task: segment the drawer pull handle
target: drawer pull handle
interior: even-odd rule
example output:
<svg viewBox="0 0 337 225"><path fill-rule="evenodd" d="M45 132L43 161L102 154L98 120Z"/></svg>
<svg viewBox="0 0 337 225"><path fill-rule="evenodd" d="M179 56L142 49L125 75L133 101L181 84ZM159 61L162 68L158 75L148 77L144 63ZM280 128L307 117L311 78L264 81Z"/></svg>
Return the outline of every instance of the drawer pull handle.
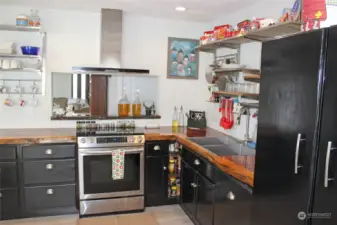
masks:
<svg viewBox="0 0 337 225"><path fill-rule="evenodd" d="M52 149L47 149L45 152L46 155L52 155L53 153Z"/></svg>
<svg viewBox="0 0 337 225"><path fill-rule="evenodd" d="M200 165L200 161L197 159L195 160L194 161L195 166L196 165Z"/></svg>
<svg viewBox="0 0 337 225"><path fill-rule="evenodd" d="M54 190L52 189L47 189L46 194L49 195L53 195L54 194Z"/></svg>
<svg viewBox="0 0 337 225"><path fill-rule="evenodd" d="M156 151L160 151L161 149L159 145L155 145L157 146L154 146L153 150Z"/></svg>
<svg viewBox="0 0 337 225"><path fill-rule="evenodd" d="M52 170L53 168L53 164L47 164L46 167L47 170Z"/></svg>
<svg viewBox="0 0 337 225"><path fill-rule="evenodd" d="M191 185L194 189L195 188L198 186L194 183L191 183Z"/></svg>
<svg viewBox="0 0 337 225"><path fill-rule="evenodd" d="M233 200L231 201L235 200L235 196L233 192L231 191L229 191L227 195L228 199Z"/></svg>

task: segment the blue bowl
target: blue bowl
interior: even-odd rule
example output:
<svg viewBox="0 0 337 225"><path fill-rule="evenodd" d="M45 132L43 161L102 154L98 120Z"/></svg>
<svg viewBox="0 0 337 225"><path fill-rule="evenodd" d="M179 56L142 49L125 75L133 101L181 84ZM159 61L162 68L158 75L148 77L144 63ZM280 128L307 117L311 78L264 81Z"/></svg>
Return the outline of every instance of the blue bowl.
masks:
<svg viewBox="0 0 337 225"><path fill-rule="evenodd" d="M39 53L40 48L39 47L27 46L21 46L21 50L23 55L38 55Z"/></svg>

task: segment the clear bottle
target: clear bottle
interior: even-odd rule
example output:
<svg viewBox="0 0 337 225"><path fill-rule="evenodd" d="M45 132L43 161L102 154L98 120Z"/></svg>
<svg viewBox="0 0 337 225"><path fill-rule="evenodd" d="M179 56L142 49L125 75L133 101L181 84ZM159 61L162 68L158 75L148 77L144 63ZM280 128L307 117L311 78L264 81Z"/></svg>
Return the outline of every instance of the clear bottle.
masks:
<svg viewBox="0 0 337 225"><path fill-rule="evenodd" d="M38 10L32 9L31 8L31 13L29 21L29 26L36 27L40 27L41 23L41 20L38 14Z"/></svg>
<svg viewBox="0 0 337 225"><path fill-rule="evenodd" d="M174 111L172 122L172 126L174 127L178 127L179 125L178 115L177 106L176 108L175 106Z"/></svg>
<svg viewBox="0 0 337 225"><path fill-rule="evenodd" d="M182 127L184 126L184 117L183 106L181 106L179 113L179 126Z"/></svg>
<svg viewBox="0 0 337 225"><path fill-rule="evenodd" d="M123 98L119 101L118 108L118 115L121 117L129 117L130 115L130 102L128 100L126 92L126 87L124 87L123 90Z"/></svg>
<svg viewBox="0 0 337 225"><path fill-rule="evenodd" d="M136 97L132 105L132 112L133 116L137 117L141 116L142 106L139 95L140 95L140 91L138 88L136 91Z"/></svg>

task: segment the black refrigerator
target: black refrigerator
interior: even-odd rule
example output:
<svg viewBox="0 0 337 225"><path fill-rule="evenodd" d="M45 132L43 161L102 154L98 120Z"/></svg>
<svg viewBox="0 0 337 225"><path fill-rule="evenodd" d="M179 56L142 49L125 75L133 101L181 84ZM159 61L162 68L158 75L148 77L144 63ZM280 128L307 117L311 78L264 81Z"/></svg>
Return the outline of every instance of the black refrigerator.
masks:
<svg viewBox="0 0 337 225"><path fill-rule="evenodd" d="M337 146L337 26L292 36L263 43L262 48L260 102L253 197L251 225L301 225L305 224L324 225L337 225L337 150L334 150Z"/></svg>

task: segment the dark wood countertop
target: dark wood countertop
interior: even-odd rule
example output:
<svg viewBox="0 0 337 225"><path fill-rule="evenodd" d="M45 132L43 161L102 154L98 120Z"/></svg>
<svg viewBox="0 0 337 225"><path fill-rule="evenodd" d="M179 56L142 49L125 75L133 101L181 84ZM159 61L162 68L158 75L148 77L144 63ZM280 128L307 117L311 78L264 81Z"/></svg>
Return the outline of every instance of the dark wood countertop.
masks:
<svg viewBox="0 0 337 225"><path fill-rule="evenodd" d="M144 131L146 140L177 140L182 144L206 158L224 172L253 187L254 179L255 156L242 156L238 155L230 156L219 156L188 139L189 136L196 136L188 134L186 128L172 129L172 127L162 127L159 129L145 129ZM0 129L0 144L34 144L54 142L76 142L76 129L56 129ZM207 128L206 133L200 136L211 137L220 137L225 135L211 128Z"/></svg>

